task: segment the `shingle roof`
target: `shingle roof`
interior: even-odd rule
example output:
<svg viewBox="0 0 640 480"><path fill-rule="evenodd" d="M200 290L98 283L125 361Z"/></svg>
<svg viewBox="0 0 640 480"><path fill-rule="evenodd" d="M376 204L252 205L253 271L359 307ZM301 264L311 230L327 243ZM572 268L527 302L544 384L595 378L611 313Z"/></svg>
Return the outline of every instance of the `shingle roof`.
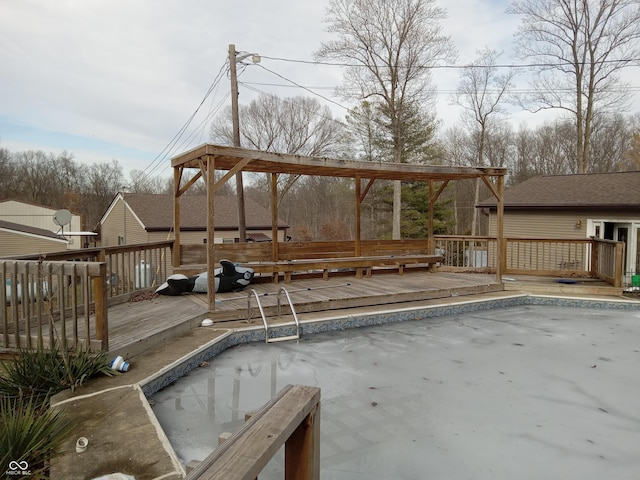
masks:
<svg viewBox="0 0 640 480"><path fill-rule="evenodd" d="M589 208L640 209L640 171L633 172L622 172L534 177L505 190L504 197L504 208ZM493 197L478 204L481 208L496 207L498 201Z"/></svg>
<svg viewBox="0 0 640 480"><path fill-rule="evenodd" d="M135 213L148 231L167 230L173 226L173 196L157 194L133 194L124 194L125 200ZM180 230L198 229L206 229L207 219L207 197L203 195L182 195L180 202ZM237 200L235 196L215 196L214 224L217 229L238 229ZM245 212L247 229L271 229L271 212L249 198L245 198ZM278 228L288 228L288 224L279 219Z"/></svg>
<svg viewBox="0 0 640 480"><path fill-rule="evenodd" d="M51 238L64 241L64 238L49 230L29 226L6 221L0 219L0 228L28 234Z"/></svg>

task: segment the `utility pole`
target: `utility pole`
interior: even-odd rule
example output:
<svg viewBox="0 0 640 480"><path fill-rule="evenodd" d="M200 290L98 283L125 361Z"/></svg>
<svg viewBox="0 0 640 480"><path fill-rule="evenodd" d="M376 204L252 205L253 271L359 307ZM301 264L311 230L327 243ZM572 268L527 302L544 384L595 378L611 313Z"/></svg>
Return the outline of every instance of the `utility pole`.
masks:
<svg viewBox="0 0 640 480"><path fill-rule="evenodd" d="M238 90L236 65L237 61L235 48L235 44L229 44L229 55L231 86L232 120L233 126L233 135L234 147L240 147L239 113L238 104ZM238 215L239 242L246 242L246 221L242 170L235 174L236 180L236 187Z"/></svg>

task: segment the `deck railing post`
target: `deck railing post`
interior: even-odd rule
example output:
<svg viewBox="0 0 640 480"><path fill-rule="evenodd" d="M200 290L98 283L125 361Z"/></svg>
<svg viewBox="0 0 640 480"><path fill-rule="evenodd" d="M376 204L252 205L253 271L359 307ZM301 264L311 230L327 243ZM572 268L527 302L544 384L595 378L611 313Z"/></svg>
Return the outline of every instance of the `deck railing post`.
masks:
<svg viewBox="0 0 640 480"><path fill-rule="evenodd" d="M598 264L599 260L599 256L600 244L597 239L592 239L591 244L591 257L590 261L591 265L590 272L591 277L595 278L599 278L599 266Z"/></svg>
<svg viewBox="0 0 640 480"><path fill-rule="evenodd" d="M100 275L92 278L95 306L96 334L96 339L101 340L101 350L104 352L108 351L109 345L107 304L106 271L106 265L103 261L99 267Z"/></svg>
<svg viewBox="0 0 640 480"><path fill-rule="evenodd" d="M624 267L624 254L625 244L622 242L616 242L615 249L615 255L614 278L614 287L622 287L622 279Z"/></svg>
<svg viewBox="0 0 640 480"><path fill-rule="evenodd" d="M285 443L285 480L319 480L320 476L320 403L317 403L313 409L300 424Z"/></svg>

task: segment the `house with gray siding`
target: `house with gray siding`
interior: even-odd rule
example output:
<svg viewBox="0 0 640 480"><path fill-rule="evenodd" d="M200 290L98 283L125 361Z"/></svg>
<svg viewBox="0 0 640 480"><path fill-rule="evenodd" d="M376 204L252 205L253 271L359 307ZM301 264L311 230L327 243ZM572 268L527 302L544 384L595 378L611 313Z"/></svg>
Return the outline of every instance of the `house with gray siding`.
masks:
<svg viewBox="0 0 640 480"><path fill-rule="evenodd" d="M625 246L624 271L627 280L640 272L640 171L542 176L532 178L505 190L504 199L504 236L519 238L576 239L595 237L623 242ZM495 235L497 228L496 200L492 198L476 205L489 219L489 235Z"/></svg>

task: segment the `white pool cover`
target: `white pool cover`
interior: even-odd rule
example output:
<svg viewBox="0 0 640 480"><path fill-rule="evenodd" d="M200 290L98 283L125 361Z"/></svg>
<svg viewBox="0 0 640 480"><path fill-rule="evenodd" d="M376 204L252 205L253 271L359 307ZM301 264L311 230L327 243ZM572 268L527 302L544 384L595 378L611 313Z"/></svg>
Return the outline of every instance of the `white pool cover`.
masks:
<svg viewBox="0 0 640 480"><path fill-rule="evenodd" d="M243 423L244 413L259 408L286 384L303 384L321 387L321 478L346 480L379 479L623 479L640 478L640 311L532 306L520 306L441 318L303 337L299 342L272 344L256 343L232 348L153 397L156 415L182 461L201 460L215 448L220 432L233 432ZM259 479L283 478L281 454L268 465Z"/></svg>

